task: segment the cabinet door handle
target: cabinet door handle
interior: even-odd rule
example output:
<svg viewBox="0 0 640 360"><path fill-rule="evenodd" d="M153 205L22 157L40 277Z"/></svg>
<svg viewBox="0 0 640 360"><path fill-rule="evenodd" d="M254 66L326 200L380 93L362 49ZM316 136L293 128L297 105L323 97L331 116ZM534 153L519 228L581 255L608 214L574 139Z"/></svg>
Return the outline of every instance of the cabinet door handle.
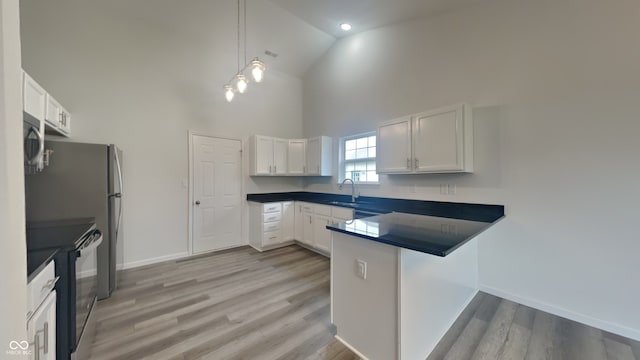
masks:
<svg viewBox="0 0 640 360"><path fill-rule="evenodd" d="M415 169L418 169L419 165L419 161L418 158L415 158L415 166L414 164Z"/></svg>
<svg viewBox="0 0 640 360"><path fill-rule="evenodd" d="M312 220L310 216L309 219L309 223L312 224Z"/></svg>
<svg viewBox="0 0 640 360"><path fill-rule="evenodd" d="M49 339L48 341L49 333L49 326L48 322L45 322L44 325L44 354L48 354L49 348Z"/></svg>
<svg viewBox="0 0 640 360"><path fill-rule="evenodd" d="M411 162L410 158L407 158L407 169L410 169L411 167Z"/></svg>
<svg viewBox="0 0 640 360"><path fill-rule="evenodd" d="M277 173L277 165L274 165L274 173Z"/></svg>
<svg viewBox="0 0 640 360"><path fill-rule="evenodd" d="M271 175L272 171L272 165L269 165L269 172Z"/></svg>
<svg viewBox="0 0 640 360"><path fill-rule="evenodd" d="M37 332L36 332L34 340L34 350L33 348L34 356L33 360L40 360L40 349L39 336Z"/></svg>

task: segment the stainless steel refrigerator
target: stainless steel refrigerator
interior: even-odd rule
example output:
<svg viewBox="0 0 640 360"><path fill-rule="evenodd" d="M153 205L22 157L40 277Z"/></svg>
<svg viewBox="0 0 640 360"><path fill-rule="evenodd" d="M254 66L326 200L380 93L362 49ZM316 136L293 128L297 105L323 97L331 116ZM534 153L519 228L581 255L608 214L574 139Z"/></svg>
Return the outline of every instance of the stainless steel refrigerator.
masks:
<svg viewBox="0 0 640 360"><path fill-rule="evenodd" d="M26 221L37 221L89 217L95 217L97 228L102 231L104 240L97 251L98 299L108 298L117 286L118 271L123 260L122 233L122 191L123 187L122 166L122 151L114 145L91 144L56 141L45 141L45 149L50 150L49 165L44 168L42 172L25 176Z"/></svg>

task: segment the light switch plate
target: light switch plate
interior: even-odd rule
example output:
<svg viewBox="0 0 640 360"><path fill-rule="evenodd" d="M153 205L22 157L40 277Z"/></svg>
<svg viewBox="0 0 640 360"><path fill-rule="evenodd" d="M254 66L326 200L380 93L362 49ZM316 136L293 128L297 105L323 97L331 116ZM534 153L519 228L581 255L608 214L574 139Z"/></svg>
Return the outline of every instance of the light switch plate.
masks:
<svg viewBox="0 0 640 360"><path fill-rule="evenodd" d="M356 267L355 272L356 270L356 276L366 280L367 272L367 264L365 261L357 259L356 262Z"/></svg>

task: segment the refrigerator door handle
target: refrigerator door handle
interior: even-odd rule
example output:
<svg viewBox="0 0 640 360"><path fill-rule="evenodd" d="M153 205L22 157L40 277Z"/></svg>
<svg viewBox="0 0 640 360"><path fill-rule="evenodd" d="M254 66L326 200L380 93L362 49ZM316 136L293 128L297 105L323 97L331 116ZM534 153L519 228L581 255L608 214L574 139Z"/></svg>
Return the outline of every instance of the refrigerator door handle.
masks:
<svg viewBox="0 0 640 360"><path fill-rule="evenodd" d="M120 189L116 196L116 197L121 198L123 190L123 179L121 165L117 149L114 145L114 152L116 164L117 169ZM117 221L116 225L115 238L117 242L119 230L122 218L122 202L119 205Z"/></svg>

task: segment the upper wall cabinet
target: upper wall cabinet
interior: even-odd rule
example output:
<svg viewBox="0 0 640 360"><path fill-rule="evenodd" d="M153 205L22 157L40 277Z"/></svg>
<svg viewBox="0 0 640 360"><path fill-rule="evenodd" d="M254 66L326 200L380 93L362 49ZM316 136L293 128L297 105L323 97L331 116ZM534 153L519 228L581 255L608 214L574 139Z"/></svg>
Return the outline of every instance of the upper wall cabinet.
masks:
<svg viewBox="0 0 640 360"><path fill-rule="evenodd" d="M288 143L288 170L290 175L304 175L306 171L306 153L307 139L291 139Z"/></svg>
<svg viewBox="0 0 640 360"><path fill-rule="evenodd" d="M71 117L68 111L64 109L60 103L55 100L51 95L47 94L46 111L45 121L46 129L54 132L61 135L65 136L69 136L71 128L70 125Z"/></svg>
<svg viewBox="0 0 640 360"><path fill-rule="evenodd" d="M388 174L473 172L473 127L470 109L465 105L461 104L409 116L381 123L378 128L378 145L379 149L377 161L378 173Z"/></svg>
<svg viewBox="0 0 640 360"><path fill-rule="evenodd" d="M378 173L405 173L411 171L411 117L405 117L385 122L379 125L377 133L377 161L376 168Z"/></svg>
<svg viewBox="0 0 640 360"><path fill-rule="evenodd" d="M39 85L36 81L23 71L23 111L27 114L37 119L45 124L45 129L47 133L65 136L70 136L71 128L70 123L71 117L68 111Z"/></svg>
<svg viewBox="0 0 640 360"><path fill-rule="evenodd" d="M250 176L331 176L332 152L332 138L324 136L310 139L281 139L258 135L250 137Z"/></svg>
<svg viewBox="0 0 640 360"><path fill-rule="evenodd" d="M287 168L288 140L256 135L251 137L250 142L250 149L251 153L250 162L250 175L254 176L259 175L287 175Z"/></svg>
<svg viewBox="0 0 640 360"><path fill-rule="evenodd" d="M23 70L23 111L41 122L45 120L46 106L46 91L33 79L25 72Z"/></svg>
<svg viewBox="0 0 640 360"><path fill-rule="evenodd" d="M332 138L325 136L319 136L321 137L312 138L307 140L307 175L316 176L332 176Z"/></svg>

